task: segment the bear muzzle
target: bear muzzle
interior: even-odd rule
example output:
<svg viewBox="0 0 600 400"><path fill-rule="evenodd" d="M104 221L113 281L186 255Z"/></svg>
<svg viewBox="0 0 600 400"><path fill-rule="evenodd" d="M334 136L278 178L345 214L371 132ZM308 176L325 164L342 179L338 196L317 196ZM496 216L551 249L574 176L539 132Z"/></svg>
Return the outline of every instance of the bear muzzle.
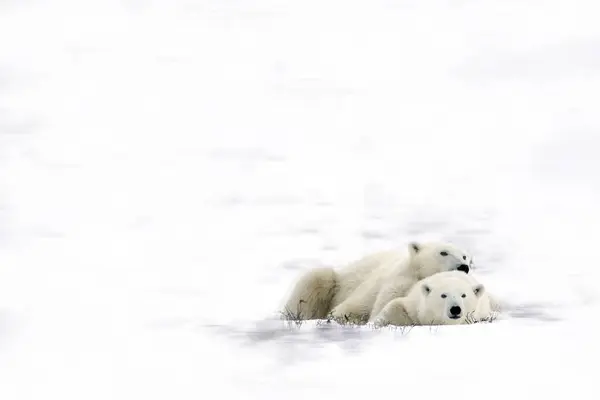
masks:
<svg viewBox="0 0 600 400"><path fill-rule="evenodd" d="M458 272L459 271L461 271L467 274L468 274L470 269L468 265L466 264L462 264L457 267Z"/></svg>
<svg viewBox="0 0 600 400"><path fill-rule="evenodd" d="M450 308L448 317L452 319L457 319L461 317L462 311L461 307L456 305L451 307Z"/></svg>

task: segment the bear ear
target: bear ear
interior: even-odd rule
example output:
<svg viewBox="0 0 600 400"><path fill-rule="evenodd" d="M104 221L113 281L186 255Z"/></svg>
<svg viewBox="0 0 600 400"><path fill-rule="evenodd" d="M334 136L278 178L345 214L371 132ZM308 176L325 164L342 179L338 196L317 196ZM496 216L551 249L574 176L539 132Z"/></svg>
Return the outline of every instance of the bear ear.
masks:
<svg viewBox="0 0 600 400"><path fill-rule="evenodd" d="M420 244L416 242L410 242L409 245L409 249L411 256L413 256L417 254L421 249L421 244Z"/></svg>
<svg viewBox="0 0 600 400"><path fill-rule="evenodd" d="M485 291L485 287L481 284L479 284L475 286L474 285L473 290L474 292L477 297L481 297Z"/></svg>
<svg viewBox="0 0 600 400"><path fill-rule="evenodd" d="M421 287L421 289L424 295L426 296L430 294L431 290L431 288L426 284L422 284Z"/></svg>

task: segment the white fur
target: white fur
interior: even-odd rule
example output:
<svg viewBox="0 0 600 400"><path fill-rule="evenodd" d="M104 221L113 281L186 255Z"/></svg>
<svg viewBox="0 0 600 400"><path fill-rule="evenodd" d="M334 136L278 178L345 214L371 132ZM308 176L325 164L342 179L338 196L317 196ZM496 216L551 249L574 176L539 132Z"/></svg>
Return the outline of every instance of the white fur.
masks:
<svg viewBox="0 0 600 400"><path fill-rule="evenodd" d="M472 262L471 256L464 251L448 243L437 242L409 244L407 253L402 251L385 251L366 256L338 270L331 268L320 268L311 270L300 277L286 303L284 313L296 319L324 319L330 314L337 319L351 318L355 321L367 322L371 316L377 315L388 302L395 298L405 296L415 283L438 272L455 270L462 264L470 266Z"/></svg>
<svg viewBox="0 0 600 400"><path fill-rule="evenodd" d="M457 271L447 271L438 273L422 280L413 286L405 297L397 298L389 302L373 320L376 325L384 326L389 324L402 326L413 325L449 325L464 324L470 322L479 321L490 316L492 309L490 299L484 286L471 276ZM456 318L451 318L453 307ZM460 308L460 314L456 313Z"/></svg>

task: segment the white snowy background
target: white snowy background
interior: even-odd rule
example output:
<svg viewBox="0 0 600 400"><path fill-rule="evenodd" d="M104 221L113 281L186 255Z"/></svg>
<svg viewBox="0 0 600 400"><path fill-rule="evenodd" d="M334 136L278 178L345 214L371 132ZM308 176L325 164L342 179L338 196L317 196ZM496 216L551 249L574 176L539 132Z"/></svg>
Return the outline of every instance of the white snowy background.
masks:
<svg viewBox="0 0 600 400"><path fill-rule="evenodd" d="M0 399L269 399L374 398L599 399L598 372L600 177L600 4L594 1L424 1L144 0L64 1L9 0L0 2ZM316 265L342 265L372 251L405 246L408 240L449 239L473 252L477 277L493 292L514 305L509 314L492 324L401 331L306 325L296 330L269 320L300 272Z"/></svg>

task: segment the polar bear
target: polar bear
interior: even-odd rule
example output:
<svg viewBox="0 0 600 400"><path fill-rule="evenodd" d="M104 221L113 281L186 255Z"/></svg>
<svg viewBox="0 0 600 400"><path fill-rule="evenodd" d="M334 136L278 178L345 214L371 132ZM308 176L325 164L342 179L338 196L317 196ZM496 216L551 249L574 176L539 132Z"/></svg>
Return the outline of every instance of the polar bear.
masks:
<svg viewBox="0 0 600 400"><path fill-rule="evenodd" d="M488 318L492 315L492 304L484 286L471 276L457 271L448 271L435 274L420 281L412 287L406 296L390 301L372 321L376 326L396 325L400 326L415 325L453 325L479 321Z"/></svg>
<svg viewBox="0 0 600 400"><path fill-rule="evenodd" d="M443 242L411 242L407 247L409 252L396 250L384 251L368 255L338 270L327 267L312 269L299 278L286 302L283 313L286 318L299 320L333 318L337 320L363 323L368 321L372 315L377 315L386 304L395 298L405 296L413 285L422 279L439 272L456 270L467 275L472 265L472 257L465 251L449 243Z"/></svg>

